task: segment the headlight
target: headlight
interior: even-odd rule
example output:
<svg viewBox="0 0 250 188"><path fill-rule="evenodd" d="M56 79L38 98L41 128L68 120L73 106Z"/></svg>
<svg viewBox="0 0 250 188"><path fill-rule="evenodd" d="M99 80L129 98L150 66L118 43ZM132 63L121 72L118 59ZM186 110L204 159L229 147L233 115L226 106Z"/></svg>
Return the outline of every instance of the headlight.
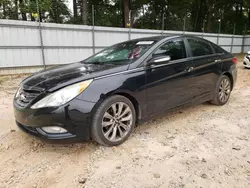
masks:
<svg viewBox="0 0 250 188"><path fill-rule="evenodd" d="M78 95L88 87L93 80L92 78L91 80L89 80L74 84L61 89L45 97L30 107L33 109L36 109L46 107L54 107L62 105L66 103Z"/></svg>

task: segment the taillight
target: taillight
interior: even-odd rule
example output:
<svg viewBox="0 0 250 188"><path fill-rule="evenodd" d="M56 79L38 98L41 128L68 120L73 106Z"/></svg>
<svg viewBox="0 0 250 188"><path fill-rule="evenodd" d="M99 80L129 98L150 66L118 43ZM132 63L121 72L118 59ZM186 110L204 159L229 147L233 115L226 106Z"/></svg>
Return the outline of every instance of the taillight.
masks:
<svg viewBox="0 0 250 188"><path fill-rule="evenodd" d="M237 62L237 58L234 57L232 60L234 64L235 64L239 63Z"/></svg>

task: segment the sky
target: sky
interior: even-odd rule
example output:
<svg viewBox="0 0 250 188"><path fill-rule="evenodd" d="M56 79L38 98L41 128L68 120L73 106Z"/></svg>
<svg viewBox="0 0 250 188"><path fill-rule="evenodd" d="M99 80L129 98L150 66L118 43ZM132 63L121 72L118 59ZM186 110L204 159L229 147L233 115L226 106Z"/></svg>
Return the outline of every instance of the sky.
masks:
<svg viewBox="0 0 250 188"><path fill-rule="evenodd" d="M73 0L68 0L68 2L66 3L69 9L73 12Z"/></svg>

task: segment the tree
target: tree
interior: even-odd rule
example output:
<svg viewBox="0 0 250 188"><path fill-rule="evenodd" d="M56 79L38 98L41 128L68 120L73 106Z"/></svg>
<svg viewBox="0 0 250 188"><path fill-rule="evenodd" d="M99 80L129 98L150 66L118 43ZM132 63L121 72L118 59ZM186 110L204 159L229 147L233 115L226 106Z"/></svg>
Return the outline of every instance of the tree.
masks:
<svg viewBox="0 0 250 188"><path fill-rule="evenodd" d="M73 17L76 19L78 15L77 10L77 1L75 0L73 0Z"/></svg>
<svg viewBox="0 0 250 188"><path fill-rule="evenodd" d="M88 17L88 5L87 0L82 0L82 23L85 25L87 25Z"/></svg>
<svg viewBox="0 0 250 188"><path fill-rule="evenodd" d="M128 0L123 0L123 17L124 15L123 21L124 27L130 27L130 23L129 16L130 18L129 13L129 5L130 1Z"/></svg>
<svg viewBox="0 0 250 188"><path fill-rule="evenodd" d="M47 21L52 22L59 23L63 23L66 18L69 17L70 17L70 12L64 1L65 0L51 0L51 4L49 6L49 12L48 10L49 14L49 20Z"/></svg>
<svg viewBox="0 0 250 188"><path fill-rule="evenodd" d="M243 34L245 29L250 29L250 0L167 0L38 0L39 3L40 21L45 22L66 23L92 25L92 19L93 17L96 25L101 26L124 27L130 27L150 29L184 30L184 20L185 22L185 31L195 31L199 32L203 31L216 33L219 29L219 25L221 25L221 33L233 33L235 23L236 23L235 32L237 34ZM0 19L11 19L30 20L35 21L35 17L31 14L37 12L37 7L36 0L0 0ZM67 1L73 1L73 9L72 14L67 5ZM94 8L94 14L93 16L90 8L93 4Z"/></svg>
<svg viewBox="0 0 250 188"><path fill-rule="evenodd" d="M19 6L22 18L22 20L27 21L27 17L26 13L27 11L26 10L26 6L24 0L19 0Z"/></svg>

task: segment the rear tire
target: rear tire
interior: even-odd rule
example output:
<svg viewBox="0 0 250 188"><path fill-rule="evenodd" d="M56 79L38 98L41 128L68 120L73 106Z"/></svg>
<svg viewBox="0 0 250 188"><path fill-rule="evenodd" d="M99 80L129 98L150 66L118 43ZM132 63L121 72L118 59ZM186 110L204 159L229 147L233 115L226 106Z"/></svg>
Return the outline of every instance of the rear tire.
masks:
<svg viewBox="0 0 250 188"><path fill-rule="evenodd" d="M214 92L214 96L212 100L210 101L211 103L216 105L221 106L227 103L230 97L231 92L232 88L232 84L231 81L228 76L224 75L222 75L219 79L216 85L216 87Z"/></svg>
<svg viewBox="0 0 250 188"><path fill-rule="evenodd" d="M122 144L130 135L134 128L136 119L136 115L134 107L130 100L125 97L119 95L115 95L108 98L102 102L96 111L94 115L92 120L91 135L93 140L100 144L104 146L116 146Z"/></svg>

